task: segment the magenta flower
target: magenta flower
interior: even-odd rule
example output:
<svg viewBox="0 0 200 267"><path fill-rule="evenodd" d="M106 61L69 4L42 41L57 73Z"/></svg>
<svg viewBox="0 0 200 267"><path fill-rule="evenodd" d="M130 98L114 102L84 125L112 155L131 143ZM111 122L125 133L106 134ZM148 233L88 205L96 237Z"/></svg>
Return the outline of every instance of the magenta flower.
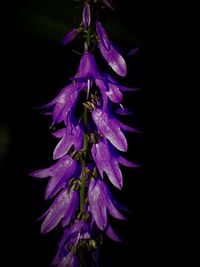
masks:
<svg viewBox="0 0 200 267"><path fill-rule="evenodd" d="M119 167L119 163L127 167L135 167L139 166L127 160L121 156L119 154L107 141L103 140L101 140L101 141L95 144L94 143L91 152L92 150L92 155L100 174L103 179L103 173L105 172L107 175L112 184L120 190L123 186L123 180L121 171Z"/></svg>
<svg viewBox="0 0 200 267"><path fill-rule="evenodd" d="M91 21L91 17L90 6L89 4L85 4L83 11L82 18L84 27L87 29L90 25Z"/></svg>
<svg viewBox="0 0 200 267"><path fill-rule="evenodd" d="M100 230L104 231L106 228L108 224L107 212L117 219L124 220L125 218L116 208L114 204L115 202L111 195L109 190L105 184L104 182L99 179L95 180L91 180L89 186L88 193L89 203L91 210L91 212L97 225Z"/></svg>
<svg viewBox="0 0 200 267"><path fill-rule="evenodd" d="M60 189L65 188L68 184L70 178L77 173L79 173L79 169L78 162L74 160L68 155L62 157L57 163L52 166L48 168L35 171L30 174L32 176L36 178L42 178L51 177L48 183L45 193L45 199L48 199L54 196Z"/></svg>
<svg viewBox="0 0 200 267"><path fill-rule="evenodd" d="M62 225L63 227L69 224L70 221L76 211L78 207L78 192L73 190L69 191L68 187L60 192L50 207L45 213L42 217L45 217L41 227L41 231L42 233L46 233L50 231L57 226L60 221L62 220Z"/></svg>

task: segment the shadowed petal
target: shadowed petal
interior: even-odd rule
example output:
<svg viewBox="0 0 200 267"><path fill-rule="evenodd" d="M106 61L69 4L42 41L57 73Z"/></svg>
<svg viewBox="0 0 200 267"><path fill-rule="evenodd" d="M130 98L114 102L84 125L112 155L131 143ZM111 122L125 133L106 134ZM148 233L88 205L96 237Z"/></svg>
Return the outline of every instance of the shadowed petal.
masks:
<svg viewBox="0 0 200 267"><path fill-rule="evenodd" d="M64 46L68 44L70 42L76 37L77 33L77 29L73 28L75 29L71 29L65 36L62 40L61 42Z"/></svg>
<svg viewBox="0 0 200 267"><path fill-rule="evenodd" d="M98 182L94 180L93 179L90 183L88 191L88 195L91 211L94 217L94 219L99 229L103 230L106 228L107 222L106 204L106 200L103 195L101 189L98 185Z"/></svg>
<svg viewBox="0 0 200 267"><path fill-rule="evenodd" d="M111 227L109 224L105 232L108 237L113 240L117 242L118 242L122 243L124 241L118 236L120 235L117 235Z"/></svg>
<svg viewBox="0 0 200 267"><path fill-rule="evenodd" d="M74 210L70 209L73 207L74 208L73 202L77 200L77 191L70 190L72 191L68 192L68 189L64 189L66 190L61 191L54 201L50 208L48 210L47 215L41 227L41 231L42 233L46 233L48 232L57 226L57 225L61 220L64 216L68 216L70 220L74 211Z"/></svg>

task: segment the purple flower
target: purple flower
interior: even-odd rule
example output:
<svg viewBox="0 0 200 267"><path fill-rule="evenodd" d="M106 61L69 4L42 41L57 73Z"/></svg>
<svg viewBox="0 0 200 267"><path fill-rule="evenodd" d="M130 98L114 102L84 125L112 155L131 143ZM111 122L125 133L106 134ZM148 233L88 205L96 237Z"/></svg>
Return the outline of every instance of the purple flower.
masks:
<svg viewBox="0 0 200 267"><path fill-rule="evenodd" d="M78 151L82 148L83 140L83 130L78 124L76 127L68 120L66 128L58 130L58 131L52 134L58 138L61 138L60 142L57 145L54 151L53 155L53 159L57 159L62 157L67 154L72 146L74 146L74 148L77 152Z"/></svg>
<svg viewBox="0 0 200 267"><path fill-rule="evenodd" d="M69 266L78 266L78 265L66 265L70 263L69 262L68 259L73 258L71 259L73 263L73 264L76 263L76 259L74 254L70 250L75 247L81 239L82 240L86 240L91 238L90 230L88 224L84 221L80 220L76 220L72 225L65 230L62 238L59 244L59 247L58 252L53 261L52 260L52 265L57 265L62 263L63 262L65 263L64 267Z"/></svg>
<svg viewBox="0 0 200 267"><path fill-rule="evenodd" d="M68 187L60 192L50 207L45 213L42 217L46 216L45 217L41 227L41 231L42 233L46 233L50 231L57 226L60 221L62 220L62 227L68 225L75 212L78 207L78 192L73 190L69 191Z"/></svg>
<svg viewBox="0 0 200 267"><path fill-rule="evenodd" d="M92 214L96 223L96 224L100 230L104 231L108 225L107 215L107 211L108 212L114 217L118 219L124 220L125 218L116 208L114 204L115 202L109 190L105 184L104 182L99 179L95 180L91 180L89 185L88 194L89 203L91 211Z"/></svg>
<svg viewBox="0 0 200 267"><path fill-rule="evenodd" d="M72 112L76 105L76 103L78 99L78 95L80 90L84 89L85 85L84 83L73 83L69 85L62 89L58 96L49 103L43 106L43 108L50 108L54 106L52 113L53 115L53 122L55 123L59 123L63 121L66 123L68 114L71 112Z"/></svg>
<svg viewBox="0 0 200 267"><path fill-rule="evenodd" d="M48 199L54 196L61 188L65 188L67 185L70 178L76 173L78 174L80 166L79 166L77 161L73 160L69 155L65 155L67 156L62 157L57 163L52 166L48 168L35 171L30 174L32 176L36 178L42 178L51 177L48 183L45 193L45 199Z"/></svg>
<svg viewBox="0 0 200 267"><path fill-rule="evenodd" d="M114 45L110 44L110 48L108 51L107 49L100 41L99 46L99 48L103 57L107 61L109 66L119 75L123 77L126 76L127 72L127 68L126 63L124 59L116 50L113 46Z"/></svg>
<svg viewBox="0 0 200 267"><path fill-rule="evenodd" d="M80 61L80 62L77 75L76 76L77 81L86 82L90 79L95 80L95 79L100 77L100 74L99 76L97 65L93 55L90 52L86 51L83 55Z"/></svg>
<svg viewBox="0 0 200 267"><path fill-rule="evenodd" d="M65 36L62 40L63 41L61 41L64 46L66 45L74 39L77 35L77 29L73 28L75 29L71 29Z"/></svg>
<svg viewBox="0 0 200 267"><path fill-rule="evenodd" d="M100 41L108 51L110 48L110 42L107 35L105 30L102 25L98 20L96 23L96 30L98 35L100 39Z"/></svg>
<svg viewBox="0 0 200 267"><path fill-rule="evenodd" d="M118 150L123 151L127 151L128 145L127 146L127 141L122 131L122 130L133 131L137 131L133 128L129 127L125 125L120 122L109 113L104 111L100 108L96 108L92 113L92 117L100 133L101 134L111 142L113 146L115 146Z"/></svg>
<svg viewBox="0 0 200 267"><path fill-rule="evenodd" d="M91 21L91 17L90 6L89 4L85 4L83 11L82 18L84 27L87 29L90 25Z"/></svg>
<svg viewBox="0 0 200 267"><path fill-rule="evenodd" d="M121 171L119 167L119 163L127 167L137 167L137 165L127 160L121 156L119 154L107 141L103 140L101 140L101 141L95 144L93 144L92 149L92 155L100 174L103 179L103 173L105 172L107 175L112 184L120 190L123 186L123 180Z"/></svg>

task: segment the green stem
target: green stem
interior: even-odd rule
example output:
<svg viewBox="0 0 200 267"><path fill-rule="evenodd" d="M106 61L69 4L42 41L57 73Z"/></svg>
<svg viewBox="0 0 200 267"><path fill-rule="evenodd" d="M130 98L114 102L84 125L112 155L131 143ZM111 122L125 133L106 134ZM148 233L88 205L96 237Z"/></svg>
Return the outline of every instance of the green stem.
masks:
<svg viewBox="0 0 200 267"><path fill-rule="evenodd" d="M81 184L80 187L80 211L82 212L84 211L85 193L86 178L86 161L88 146L88 142L87 129L87 110L84 106L83 120L84 124L84 138L83 149L82 166Z"/></svg>

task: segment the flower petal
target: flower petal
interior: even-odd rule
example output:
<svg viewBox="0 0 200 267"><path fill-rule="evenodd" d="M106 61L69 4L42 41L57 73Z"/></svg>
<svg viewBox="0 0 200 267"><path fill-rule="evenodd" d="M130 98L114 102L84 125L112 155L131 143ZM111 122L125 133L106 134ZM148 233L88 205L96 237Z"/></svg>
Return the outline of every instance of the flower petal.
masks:
<svg viewBox="0 0 200 267"><path fill-rule="evenodd" d="M110 48L110 42L107 35L105 30L102 25L99 21L96 21L96 30L98 35L100 39L100 41L104 46L108 51Z"/></svg>
<svg viewBox="0 0 200 267"><path fill-rule="evenodd" d="M106 202L106 198L105 200L103 194L102 196L101 188L98 183L98 181L93 180L91 181L90 182L88 192L89 203L90 205L91 211L94 217L94 219L99 229L103 230L106 228L107 224Z"/></svg>
<svg viewBox="0 0 200 267"><path fill-rule="evenodd" d="M127 141L123 133L120 128L121 124L120 122L109 114L98 108L97 108L92 112L92 116L95 123L100 133L112 143L118 150L123 151L127 151L128 145L127 146Z"/></svg>
<svg viewBox="0 0 200 267"><path fill-rule="evenodd" d="M64 45L65 46L66 45L70 42L76 37L77 33L77 29L73 28L75 29L71 29L65 36L62 40L61 42L63 46Z"/></svg>
<svg viewBox="0 0 200 267"><path fill-rule="evenodd" d="M82 17L83 24L86 29L90 26L91 21L91 17L90 6L89 4L85 4L84 7Z"/></svg>
<svg viewBox="0 0 200 267"><path fill-rule="evenodd" d="M126 63L123 57L116 51L112 45L113 44L110 44L110 48L111 49L107 50L102 43L99 43L99 48L103 57L107 61L109 66L119 75L123 77L126 76L127 72L127 68Z"/></svg>
<svg viewBox="0 0 200 267"><path fill-rule="evenodd" d="M107 175L112 184L119 189L120 189L123 187L123 183L122 174L120 168L119 168L117 159L111 154L111 152L108 147L105 143L101 141L101 142L98 143L93 145L92 150L92 155L98 169L103 179L103 172L106 172Z"/></svg>
<svg viewBox="0 0 200 267"><path fill-rule="evenodd" d="M68 193L68 189L62 190L55 200L49 209L46 217L41 227L41 231L42 233L46 233L50 231L57 226L57 225L61 220L63 217L68 215L71 219L72 213L72 212L67 208L71 206L71 202L75 201L73 195L78 193L77 192L72 190L69 192Z"/></svg>

